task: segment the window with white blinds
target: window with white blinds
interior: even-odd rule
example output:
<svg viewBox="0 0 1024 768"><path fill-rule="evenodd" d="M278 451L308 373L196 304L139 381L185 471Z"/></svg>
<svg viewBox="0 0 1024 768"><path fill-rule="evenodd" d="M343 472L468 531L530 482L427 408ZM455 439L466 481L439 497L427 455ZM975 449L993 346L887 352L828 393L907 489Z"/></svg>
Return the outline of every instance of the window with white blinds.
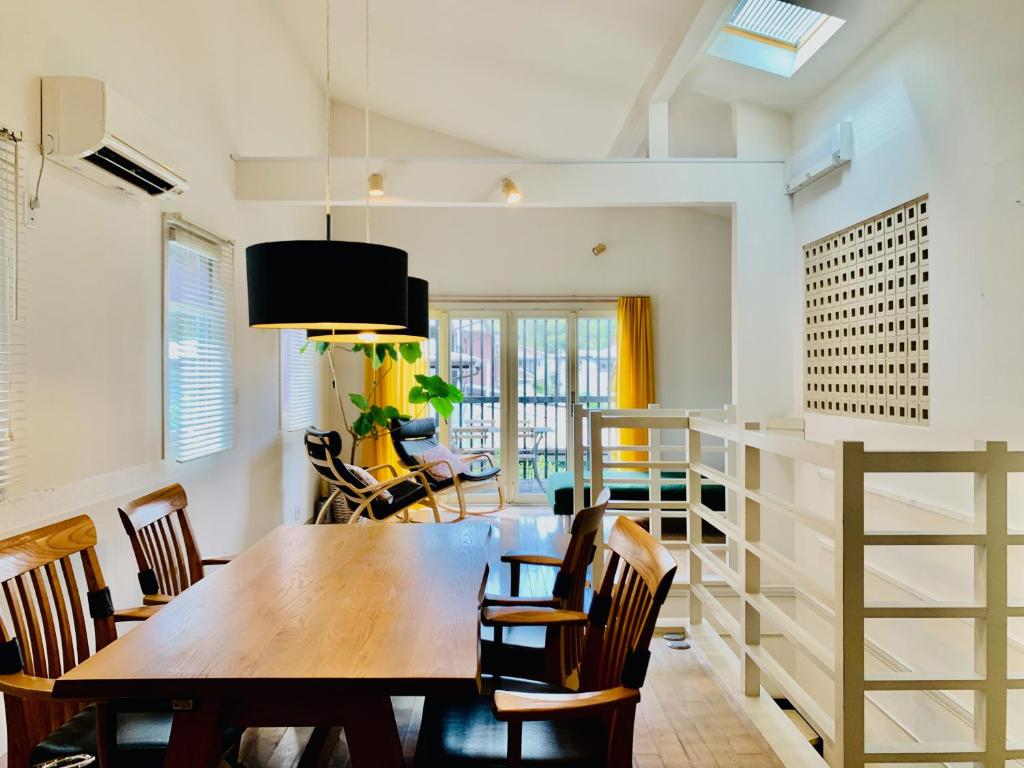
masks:
<svg viewBox="0 0 1024 768"><path fill-rule="evenodd" d="M232 308L233 242L207 232L173 214L164 218L164 327L165 457L184 462L232 448L234 440L234 392L232 362Z"/></svg>
<svg viewBox="0 0 1024 768"><path fill-rule="evenodd" d="M301 429L312 426L314 418L314 358L316 354L314 342L307 345L307 336L304 330L289 330L281 330L280 352L281 362L281 428L286 431Z"/></svg>
<svg viewBox="0 0 1024 768"><path fill-rule="evenodd" d="M15 427L20 411L21 358L20 325L18 321L18 299L20 235L18 217L19 181L19 161L18 144L9 132L0 128L0 490L9 487L17 478L20 453L19 449L23 436L19 428L17 437L20 442L15 443Z"/></svg>

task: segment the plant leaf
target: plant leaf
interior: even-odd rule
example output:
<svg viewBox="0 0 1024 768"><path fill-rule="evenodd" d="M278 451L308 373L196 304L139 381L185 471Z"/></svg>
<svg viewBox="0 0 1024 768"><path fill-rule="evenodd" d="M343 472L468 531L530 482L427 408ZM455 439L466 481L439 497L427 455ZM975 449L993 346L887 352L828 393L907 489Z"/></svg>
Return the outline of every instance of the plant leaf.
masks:
<svg viewBox="0 0 1024 768"><path fill-rule="evenodd" d="M363 413L352 422L352 429L355 434L361 437L366 437L372 432L373 426L372 418L367 413Z"/></svg>
<svg viewBox="0 0 1024 768"><path fill-rule="evenodd" d="M350 393L349 396L350 401L359 409L362 411L366 411L369 407L369 403L363 395L358 393Z"/></svg>
<svg viewBox="0 0 1024 768"><path fill-rule="evenodd" d="M330 344L327 342L320 341L316 343L317 352L322 356L327 353L330 348Z"/></svg>
<svg viewBox="0 0 1024 768"><path fill-rule="evenodd" d="M429 403L446 422L453 412L453 406L450 401L442 397L431 397Z"/></svg>
<svg viewBox="0 0 1024 768"><path fill-rule="evenodd" d="M408 393L408 398L411 404L423 404L429 402L430 398L430 394L421 386L413 386Z"/></svg>
<svg viewBox="0 0 1024 768"><path fill-rule="evenodd" d="M417 342L408 342L398 344L398 350L401 356L407 363L412 364L419 360L422 356L422 351L421 344Z"/></svg>

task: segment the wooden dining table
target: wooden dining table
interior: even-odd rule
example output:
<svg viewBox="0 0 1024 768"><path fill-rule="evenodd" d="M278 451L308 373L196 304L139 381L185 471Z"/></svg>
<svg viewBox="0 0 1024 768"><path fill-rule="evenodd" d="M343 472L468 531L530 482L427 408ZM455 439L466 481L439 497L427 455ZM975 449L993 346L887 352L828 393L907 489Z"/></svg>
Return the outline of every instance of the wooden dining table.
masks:
<svg viewBox="0 0 1024 768"><path fill-rule="evenodd" d="M330 755L340 727L344 729L353 766L404 766L402 748L390 696L473 693L479 686L479 607L487 577L487 548L492 529L485 521L467 521L457 524L321 526L281 526L227 565L195 584L146 621L55 681L54 696L74 699L167 698L173 702L174 716L166 765L175 768L217 766L225 726L313 726L315 730L303 759L310 766Z"/></svg>

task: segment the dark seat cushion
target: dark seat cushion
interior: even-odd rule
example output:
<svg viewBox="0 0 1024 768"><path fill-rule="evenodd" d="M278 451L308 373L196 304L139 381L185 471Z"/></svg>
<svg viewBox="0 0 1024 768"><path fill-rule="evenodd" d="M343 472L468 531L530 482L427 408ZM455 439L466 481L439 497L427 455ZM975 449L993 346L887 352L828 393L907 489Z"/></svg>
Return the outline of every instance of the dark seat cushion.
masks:
<svg viewBox="0 0 1024 768"><path fill-rule="evenodd" d="M425 703L416 752L416 765L420 768L433 768L437 766L464 766L503 768L507 765L507 724L493 719L490 691L496 689L546 693L567 693L567 689L510 678L485 680L486 694L462 698L442 698L428 697ZM607 731L598 717L523 723L523 766L543 766L547 768L599 768L607 763Z"/></svg>
<svg viewBox="0 0 1024 768"><path fill-rule="evenodd" d="M459 479L465 482L470 482L487 480L498 476L501 472L500 466L489 466L489 465L479 470L469 470L459 473Z"/></svg>
<svg viewBox="0 0 1024 768"><path fill-rule="evenodd" d="M389 488L392 498L390 502L379 497L370 502L376 519L383 519L391 516L426 497L426 490L419 481L405 481Z"/></svg>
<svg viewBox="0 0 1024 768"><path fill-rule="evenodd" d="M169 740L173 715L168 706L166 711L138 712L122 712L117 714L117 750L118 766L134 768L162 768ZM95 706L90 705L76 714L36 746L32 756L33 764L77 754L97 755L96 724ZM229 763L236 764L239 743L244 729L232 728L225 731L223 747Z"/></svg>

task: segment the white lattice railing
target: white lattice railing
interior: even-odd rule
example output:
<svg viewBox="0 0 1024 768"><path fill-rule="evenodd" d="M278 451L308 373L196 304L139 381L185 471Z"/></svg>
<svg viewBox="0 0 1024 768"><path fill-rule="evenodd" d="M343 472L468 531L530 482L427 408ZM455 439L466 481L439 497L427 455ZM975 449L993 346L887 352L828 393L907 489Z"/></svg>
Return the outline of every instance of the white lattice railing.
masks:
<svg viewBox="0 0 1024 768"><path fill-rule="evenodd" d="M660 536L663 520L687 517L688 541L675 547L688 566L689 622L699 626L706 616L735 641L739 656L742 693L759 696L764 675L789 699L823 738L828 764L845 768L880 763L971 763L988 768L1003 767L1007 760L1024 759L1024 743L1007 741L1007 691L1024 688L1024 677L1008 672L1008 619L1024 616L1024 606L1008 603L1008 547L1024 545L1024 533L1009 532L1007 510L1008 475L1024 472L1024 452L1009 451L1005 442L982 443L970 451L868 451L858 442L818 443L806 440L790 421L736 425L730 418L733 409L705 413L665 409L589 411L577 406L574 413L573 461L577 507L587 481L595 495L606 485L643 482L650 487L647 501L613 501L610 507L619 513L649 519L652 533ZM873 474L905 475L937 473L972 475L974 483L974 526L966 533L865 530L865 478ZM973 600L956 603L928 601L885 603L865 602L865 553L867 548L969 546L974 550ZM966 674L937 674L908 671L865 674L865 621L889 619L960 618L974 620L974 670ZM974 691L974 739L963 742L926 742L872 743L865 740L865 696L874 691ZM762 535L762 514L779 515L833 543L835 556L832 574L811 573ZM781 464L806 466L834 474L834 498L821 504L822 510L804 508L776 493L764 470L776 472ZM834 643L826 642L762 592L762 572L774 573L825 609L834 619ZM832 712L762 645L764 624L787 639L796 651L834 684ZM687 500L661 500L662 472L686 471ZM726 487L727 511L713 511L703 503L702 489L708 481ZM644 447L617 444L617 429L647 429L650 439ZM709 588L709 578L714 586L724 584L738 597L740 611L731 610L718 598L722 590ZM702 540L705 521L725 535L726 545L709 546ZM620 450L645 452L647 460L623 462L616 457ZM606 474L614 470L634 470L646 477L623 480Z"/></svg>

